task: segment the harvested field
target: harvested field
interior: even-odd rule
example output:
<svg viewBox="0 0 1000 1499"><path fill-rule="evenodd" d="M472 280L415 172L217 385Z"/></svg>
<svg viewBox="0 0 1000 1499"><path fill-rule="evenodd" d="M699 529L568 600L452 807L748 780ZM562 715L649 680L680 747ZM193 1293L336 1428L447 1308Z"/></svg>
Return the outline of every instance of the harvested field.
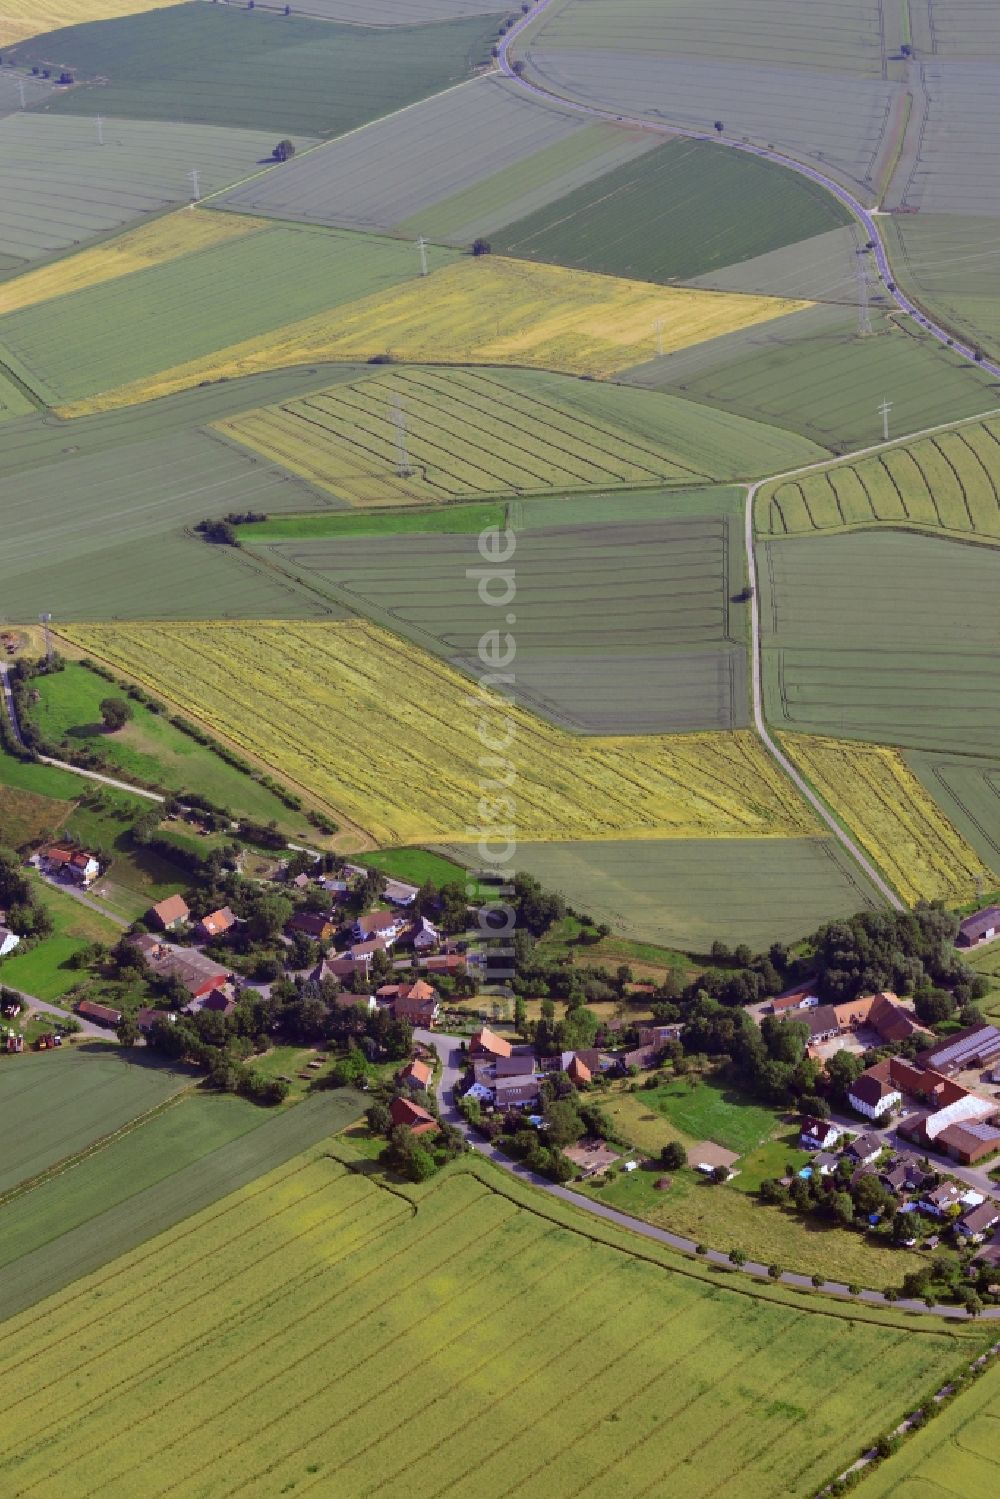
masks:
<svg viewBox="0 0 1000 1499"><path fill-rule="evenodd" d="M458 261L409 287L363 296L334 311L273 327L274 331L170 368L160 364L161 373L64 408L65 416L142 401L210 381L321 359L365 361L388 355L393 361L447 364L517 364L601 377L635 363L643 349L655 346L654 321L663 318L663 348L678 348L782 317L803 307L802 303L653 286L492 256ZM370 246L378 245L397 257L397 281L405 276L417 259L414 247L394 241L353 238L357 268L373 275ZM272 231L277 235L310 237L337 232L290 228ZM230 256L262 242L263 236L257 234L227 249ZM441 265L451 252L431 247L430 255ZM169 266L145 273L144 278L170 273ZM8 325L0 321L0 342Z"/></svg>
<svg viewBox="0 0 1000 1499"><path fill-rule="evenodd" d="M850 223L848 212L824 190L771 163L700 141L675 139L593 181L504 229L494 237L494 248L504 254L557 263L575 268L659 282L689 278L754 257Z"/></svg>
<svg viewBox="0 0 1000 1499"><path fill-rule="evenodd" d="M28 1053L0 1067L0 1127L5 1141L3 1167L0 1171L0 1193L6 1192L154 1108L191 1082L191 1076L184 1068L128 1061L127 1054L114 1046L83 1042L57 1055ZM0 966L0 981L7 982L7 965Z"/></svg>
<svg viewBox="0 0 1000 1499"><path fill-rule="evenodd" d="M802 433L838 453L866 447L882 440L881 402L891 398L890 436L899 436L992 410L997 404L996 383L939 345L887 325L874 310L875 337L857 336L857 311L849 306L820 305L785 319L732 334L626 371L620 378L643 387L683 395L692 400Z"/></svg>
<svg viewBox="0 0 1000 1499"><path fill-rule="evenodd" d="M15 58L20 65L55 63L72 71L78 85L55 96L48 107L59 114L120 116L263 129L271 135L265 155L281 135L326 136L342 133L461 81L488 61L496 24L490 17L470 16L431 26L391 30L335 25L295 13L289 20L275 7L194 3L90 26L78 26L19 46Z"/></svg>
<svg viewBox="0 0 1000 1499"><path fill-rule="evenodd" d="M419 214L436 227L433 206L481 186L477 198L491 203L490 183L498 172L517 178L522 195L539 175L544 183L554 162L590 162L592 176L648 146L649 140L604 126L587 125L570 112L523 95L500 77L488 74L369 125L285 165L280 174L266 175L240 186L219 200L219 206L289 220L365 229L391 229ZM553 149L577 136L585 137L578 151ZM470 206L457 209L460 225L473 217ZM550 196L563 190L557 178ZM532 163L541 156L540 172ZM513 213L522 211L514 198ZM474 227L470 239L483 231Z"/></svg>
<svg viewBox="0 0 1000 1499"><path fill-rule="evenodd" d="M984 1375L944 1408L933 1422L912 1436L886 1461L873 1470L865 1485L872 1499L953 1499L957 1495L993 1492L1000 1483L1000 1467L996 1446L1000 1416L1000 1369L995 1363Z"/></svg>
<svg viewBox="0 0 1000 1499"><path fill-rule="evenodd" d="M198 170L201 195L216 191L260 169L261 158L270 153L273 138L250 130L126 119L105 120L101 145L93 122L28 112L0 118L0 194L5 204L0 235L0 254L25 263L94 239L144 215L189 202L192 194L191 170Z"/></svg>
<svg viewBox="0 0 1000 1499"><path fill-rule="evenodd" d="M977 878L984 872L981 858L931 799L898 750L885 747L788 734L784 739L786 748L806 777L827 801L906 901L943 899L952 902L967 901L975 897Z"/></svg>
<svg viewBox="0 0 1000 1499"><path fill-rule="evenodd" d="M774 941L797 942L823 922L880 905L878 897L832 838L616 842L518 843L518 865L550 888L561 891L569 903L631 938L705 953L717 938L732 944L746 943L756 950Z"/></svg>
<svg viewBox="0 0 1000 1499"><path fill-rule="evenodd" d="M1000 542L1000 417L885 449L870 457L767 487L758 496L756 522L759 534L776 537L886 525Z"/></svg>
<svg viewBox="0 0 1000 1499"><path fill-rule="evenodd" d="M298 319L323 310L322 321L329 321L329 308L391 288L420 269L414 248L398 242L296 226L270 227L209 246L193 257L169 260L113 282L105 282L0 318L0 358L49 404L77 402L137 381L148 398L162 392L158 373L187 359L220 359L216 352L244 338L267 345L268 337ZM432 265L446 265L452 253L433 247L429 253ZM145 330L141 341L133 335L137 325Z"/></svg>
<svg viewBox="0 0 1000 1499"><path fill-rule="evenodd" d="M808 732L878 741L905 747L992 754L1000 736L1000 675L996 667L996 601L1000 594L1000 550L885 530L811 539L801 537L768 542L762 548L761 586L766 709L772 723Z"/></svg>
<svg viewBox="0 0 1000 1499"><path fill-rule="evenodd" d="M467 680L445 664L366 623L337 625L248 625L75 626L66 632L75 642L206 721L369 831L378 843L460 841L476 828L482 754ZM796 835L814 830L807 810L750 733L578 740L511 706L516 738L508 753L516 770L519 830L524 838ZM267 687L275 710L267 723L255 709L255 685ZM329 754L331 726L335 726L337 754Z"/></svg>
<svg viewBox="0 0 1000 1499"><path fill-rule="evenodd" d="M73 25L133 14L177 4L177 0L4 0L3 14L0 18L0 45L7 46L22 39Z"/></svg>
<svg viewBox="0 0 1000 1499"><path fill-rule="evenodd" d="M232 1096L189 1094L137 1128L107 1144L68 1171L3 1206L4 1233L0 1255L4 1288L4 1314L10 1317L103 1266L293 1158L359 1118L366 1104L363 1096L351 1088L317 1094L280 1110L266 1110Z"/></svg>
<svg viewBox="0 0 1000 1499"><path fill-rule="evenodd" d="M822 1316L782 1293L731 1290L634 1241L532 1194L482 1163L403 1195L315 1150L81 1282L76 1295L6 1322L4 1367L21 1371L5 1425L4 1460L19 1487L80 1492L96 1479L109 1499L170 1485L188 1494L236 1485L251 1499L294 1485L299 1494L338 1487L390 1487L409 1462L408 1487L417 1498L462 1489L473 1470L485 1499L515 1487L524 1496L569 1492L583 1466L594 1499L622 1490L700 1499L722 1487L739 1461L741 1494L757 1499L781 1489L807 1492L856 1450L859 1420L867 1436L873 1404L900 1414L914 1393L942 1380L976 1336L938 1324L925 1328L857 1309ZM570 1277L587 1334L551 1306L552 1285ZM482 1279L511 1318L482 1318ZM791 1437L811 1410L809 1456ZM486 1373L500 1383L487 1411L481 1401ZM144 1316L139 1325L127 1316L141 1285ZM101 1422L113 1388L118 1420ZM383 1269L393 1266L394 1295L386 1299ZM552 1390L553 1359L563 1372L564 1388ZM775 1396L764 1411L753 1392L762 1388ZM721 1431L715 1423L720 1401L730 1413ZM175 1314L180 1293L189 1315Z"/></svg>
<svg viewBox="0 0 1000 1499"><path fill-rule="evenodd" d="M23 274L14 280L0 283L0 316L9 313L173 260L191 255L221 243L270 226L263 221L245 217L238 218L185 208L144 224L100 245Z"/></svg>
<svg viewBox="0 0 1000 1499"><path fill-rule="evenodd" d="M1000 761L937 753L909 751L903 756L907 764L953 824L977 851L987 868L1000 871Z"/></svg>
<svg viewBox="0 0 1000 1499"><path fill-rule="evenodd" d="M745 603L735 602L746 582L738 494L722 490L704 515L670 518L670 495L662 496L659 519L613 523L614 498L606 497L606 523L559 525L559 501L547 507L553 524L524 531L516 539L517 632L514 701L571 730L608 734L649 734L742 727L748 723ZM338 537L270 545L266 551L294 577L313 577L336 601L440 655L478 681L483 669L477 651L485 628L484 605L470 581L483 561L477 533ZM628 609L615 609L623 580L627 580Z"/></svg>
<svg viewBox="0 0 1000 1499"><path fill-rule="evenodd" d="M820 450L787 434L698 409L672 398L523 371L413 369L370 377L272 408L249 412L216 424L219 431L355 504L395 504L504 493L527 494L550 491L730 478L746 472L766 471L769 461L810 463L821 457ZM408 472L401 477L396 414L405 425Z"/></svg>

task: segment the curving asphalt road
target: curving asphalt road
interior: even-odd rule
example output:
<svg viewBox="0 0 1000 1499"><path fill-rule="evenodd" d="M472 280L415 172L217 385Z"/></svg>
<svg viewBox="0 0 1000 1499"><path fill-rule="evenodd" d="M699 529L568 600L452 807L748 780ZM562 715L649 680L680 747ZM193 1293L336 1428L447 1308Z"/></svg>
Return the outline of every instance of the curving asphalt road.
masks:
<svg viewBox="0 0 1000 1499"><path fill-rule="evenodd" d="M724 135L653 122L641 117L625 116L548 91L515 72L510 55L512 46L554 1L536 0L535 4L499 42L497 61L499 69L511 82L526 92L547 102L553 102L587 117L667 136L679 136L713 143L776 163L821 186L845 206L862 226L873 246L874 259L883 287L898 309L911 317L929 335L980 368L1000 379L1000 366L985 358L977 360L973 348L959 340L924 314L896 285L875 212L867 208L836 180L819 170L777 150L736 140Z"/></svg>
<svg viewBox="0 0 1000 1499"><path fill-rule="evenodd" d="M441 1058L442 1070L437 1090L442 1119L460 1130L472 1148L485 1158L527 1183L567 1202L573 1207L688 1255L696 1255L698 1245L691 1240L633 1217L548 1180L528 1170L476 1136L457 1107L456 1088L464 1070L463 1037L416 1029L413 1038L436 1051ZM902 1299L890 1303L880 1290L863 1289L857 1297L852 1296L847 1284L826 1280L814 1288L811 1277L787 1270L778 1277L781 1284L806 1289L816 1289L842 1299L941 1317L950 1320L966 1320L965 1308L938 1303L929 1308L921 1301ZM756 1279L771 1280L766 1265L750 1260L738 1269ZM710 1248L699 1260L733 1269L726 1252ZM985 1319L1000 1320L1000 1306L989 1306L980 1315Z"/></svg>

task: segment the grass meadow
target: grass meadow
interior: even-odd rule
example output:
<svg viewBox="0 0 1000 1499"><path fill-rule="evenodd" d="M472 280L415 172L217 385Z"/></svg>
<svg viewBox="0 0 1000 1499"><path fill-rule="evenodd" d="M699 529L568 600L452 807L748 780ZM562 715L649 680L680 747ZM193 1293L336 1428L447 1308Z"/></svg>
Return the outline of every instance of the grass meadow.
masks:
<svg viewBox="0 0 1000 1499"><path fill-rule="evenodd" d="M230 626L216 622L199 625L67 627L66 634L73 641L201 719L314 795L381 843L460 841L475 822L480 779L478 738L468 716L468 681L446 664L367 623L274 626L264 623ZM517 735L511 754L518 771L520 831L523 838L785 836L815 831L807 810L749 733L579 740L512 706ZM267 723L256 710L255 686L266 682L274 710ZM337 756L323 747L336 723Z"/></svg>
<svg viewBox="0 0 1000 1499"><path fill-rule="evenodd" d="M459 504L433 509L387 510L369 508L347 511L268 517L266 521L241 525L236 530L241 543L262 544L274 542L325 540L366 536L477 534L487 527L503 528L509 507L499 501L472 504Z"/></svg>
<svg viewBox="0 0 1000 1499"><path fill-rule="evenodd" d="M466 869L441 855L428 850L417 848L396 848L359 855L356 862L381 871L389 878L420 885L429 880L439 886L458 881L464 884L466 879Z"/></svg>
<svg viewBox="0 0 1000 1499"><path fill-rule="evenodd" d="M439 501L505 492L517 494L733 478L790 463L814 463L822 450L787 433L721 415L666 396L527 371L416 369L375 376L219 422L219 431L342 498L365 505ZM401 476L395 413L405 424L408 466Z"/></svg>
<svg viewBox="0 0 1000 1499"><path fill-rule="evenodd" d="M1000 419L968 424L910 443L888 448L873 456L768 486L758 496L756 520L759 535L775 536L838 532L880 525L1000 542Z"/></svg>
<svg viewBox="0 0 1000 1499"><path fill-rule="evenodd" d="M213 314L211 333L197 322L193 303L181 322L172 318L168 336L178 362L167 364L168 344L119 354L115 369L123 384L81 400L63 393L63 416L140 402L209 382L317 360L369 361L380 358L409 363L518 365L601 378L632 365L657 349L656 320L662 319L665 352L780 319L808 304L793 301L650 285L494 256L454 258L454 253L431 246L428 252L435 275L379 293L359 279L383 271L385 283L403 281L419 268L413 244L286 226L273 232L282 239L305 235L302 251L309 263L299 284L287 280L281 256L270 262L270 272L282 282L281 296L263 306L252 284L230 294L247 326L242 342L220 343L222 325ZM27 369L17 343L41 365L41 330L16 323L32 310L0 322L0 341L16 370ZM331 236L341 255L353 254L354 281L346 265L339 268L337 305L329 300L330 267L308 247ZM278 307L318 297L322 281L326 311L283 322L275 315ZM161 290L159 278L171 276L169 264L134 279L129 289L136 295ZM217 253L241 258L264 237L257 235ZM54 372L62 368L57 351L48 344L44 352ZM126 383L128 361L151 371ZM198 357L196 345L211 341L215 351ZM86 379L92 391L97 391L96 375ZM185 355L180 348L182 336L190 345Z"/></svg>
<svg viewBox="0 0 1000 1499"><path fill-rule="evenodd" d="M37 896L49 912L53 922L53 932L32 949L16 950L0 962L0 982L49 1002L58 1001L81 980L83 973L73 965L73 960L80 951L97 940L111 946L120 936L121 927L108 918L39 878L35 882Z"/></svg>
<svg viewBox="0 0 1000 1499"><path fill-rule="evenodd" d="M737 1493L755 1499L809 1491L847 1460L869 1433L873 1402L892 1412L947 1374L977 1336L936 1323L923 1326L856 1308L825 1314L780 1291L729 1288L727 1276L683 1272L668 1255L534 1196L484 1165L454 1170L421 1189L387 1192L365 1162L357 1174L344 1164L315 1149L80 1282L75 1296L7 1320L0 1372L20 1371L7 1405L1 1449L12 1485L44 1495L83 1491L97 1482L105 1495L230 1493L321 1492L331 1484L360 1496L388 1492L401 1478L414 1495L461 1493L474 1473L482 1494L567 1495L579 1492L581 1474L595 1499L623 1491L697 1499ZM572 1318L552 1287L574 1285ZM493 1316L483 1317L482 1284L488 1275ZM808 1416L809 1451L793 1436ZM142 1286L142 1321L127 1316Z"/></svg>

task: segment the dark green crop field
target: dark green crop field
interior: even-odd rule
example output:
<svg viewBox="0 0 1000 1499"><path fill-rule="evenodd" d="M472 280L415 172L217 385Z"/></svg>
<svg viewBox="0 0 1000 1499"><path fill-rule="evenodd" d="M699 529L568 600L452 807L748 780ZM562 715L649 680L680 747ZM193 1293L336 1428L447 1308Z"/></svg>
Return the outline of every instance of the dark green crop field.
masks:
<svg viewBox="0 0 1000 1499"><path fill-rule="evenodd" d="M829 194L779 166L702 142L676 139L621 166L491 236L494 249L508 255L553 262L575 268L658 282L691 277L760 255L849 223L849 214Z"/></svg>
<svg viewBox="0 0 1000 1499"><path fill-rule="evenodd" d="M907 751L904 758L948 818L979 853L987 867L1000 870L1000 760L933 752Z"/></svg>
<svg viewBox="0 0 1000 1499"><path fill-rule="evenodd" d="M464 18L429 26L380 30L206 4L187 4L119 19L70 27L22 43L8 52L20 65L44 64L70 70L81 86L56 96L45 107L59 113L111 115L238 126L317 136L335 136L464 79L487 58L497 20L485 17Z"/></svg>

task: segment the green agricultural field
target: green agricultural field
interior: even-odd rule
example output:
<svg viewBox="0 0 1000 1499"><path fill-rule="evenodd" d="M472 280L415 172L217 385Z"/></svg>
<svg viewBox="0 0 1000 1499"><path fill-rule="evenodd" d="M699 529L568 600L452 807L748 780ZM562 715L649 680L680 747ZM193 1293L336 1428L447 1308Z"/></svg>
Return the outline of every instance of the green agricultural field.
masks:
<svg viewBox="0 0 1000 1499"><path fill-rule="evenodd" d="M61 114L126 116L141 119L193 122L266 130L275 136L294 134L323 136L341 133L460 81L487 58L496 22L480 16L427 27L389 31L276 15L259 6L255 11L201 4L181 5L121 19L72 27L21 43L9 51L19 64L48 63L70 68L80 85L55 97L46 107Z"/></svg>
<svg viewBox="0 0 1000 1499"><path fill-rule="evenodd" d="M361 1116L367 1100L351 1088L311 1096L287 1109L263 1109L237 1098L199 1093L186 1095L139 1126L105 1144L65 1172L44 1181L17 1199L0 1205L0 1255L5 1315L13 1315L124 1254L278 1167Z"/></svg>
<svg viewBox="0 0 1000 1499"><path fill-rule="evenodd" d="M417 274L420 267L413 247L395 241L299 227L276 226L210 247L193 256L185 256L0 317L0 358L49 404L68 402L154 376L157 372L350 301L389 288ZM452 260L453 253L434 247L428 252L432 267ZM136 340L133 328L142 325L145 337Z"/></svg>
<svg viewBox="0 0 1000 1499"><path fill-rule="evenodd" d="M269 517L267 521L242 525L236 529L240 542L261 545L274 541L310 541L344 537L425 534L478 534L486 528L504 527L508 506L498 502L453 506L438 509L380 510L375 509Z"/></svg>
<svg viewBox="0 0 1000 1499"><path fill-rule="evenodd" d="M555 104L533 99L495 75L480 77L371 124L285 165L281 171L245 183L219 199L220 206L283 219L364 229L395 229L415 239L417 232L467 245L498 221L520 216L539 193L543 202L566 191L564 185L591 178L647 149L652 142L638 134L587 123ZM472 234L456 233L469 223Z"/></svg>
<svg viewBox="0 0 1000 1499"><path fill-rule="evenodd" d="M420 885L428 880L439 886L458 881L465 884L466 872L464 868L439 854L421 848L396 848L362 854L355 861L368 867L379 870L391 878Z"/></svg>
<svg viewBox="0 0 1000 1499"><path fill-rule="evenodd" d="M75 955L96 940L112 945L120 936L121 926L62 891L37 880L37 894L48 910L54 924L53 932L31 950L15 952L0 962L0 982L48 1002L57 1001L81 980L83 972L71 965Z"/></svg>
<svg viewBox="0 0 1000 1499"><path fill-rule="evenodd" d="M372 26L396 26L421 24L452 19L457 17L496 13L498 0L298 0L296 14L355 24L367 23Z"/></svg>
<svg viewBox="0 0 1000 1499"><path fill-rule="evenodd" d="M886 530L812 539L799 537L764 543L760 554L765 706L771 722L804 732L893 744L909 748L991 754L1000 734L1000 682L995 663L995 604L1000 586L1000 550Z"/></svg>
<svg viewBox="0 0 1000 1499"><path fill-rule="evenodd" d="M44 1172L158 1106L192 1081L189 1072L143 1055L135 1063L118 1048L85 1041L60 1051L4 1057L0 1069L0 1128L5 1142L3 1165L0 1171L0 1194ZM11 982L6 964L0 972L5 983Z"/></svg>
<svg viewBox="0 0 1000 1499"><path fill-rule="evenodd" d="M1000 870L1000 760L914 751L905 754L906 761L951 822L978 852L987 867Z"/></svg>
<svg viewBox="0 0 1000 1499"><path fill-rule="evenodd" d="M850 223L848 212L824 190L780 167L703 142L675 139L594 180L493 235L493 248L500 253L559 263L574 268L655 281L689 278L757 256Z"/></svg>
<svg viewBox="0 0 1000 1499"><path fill-rule="evenodd" d="M37 408L17 384L5 375L0 373L0 421L32 414Z"/></svg>
<svg viewBox="0 0 1000 1499"><path fill-rule="evenodd" d="M799 299L856 306L858 297L857 274L857 250L862 241L857 225L828 231L737 263L690 278L688 284L700 288L758 295L782 295ZM869 294L874 315L888 306L888 297L872 286Z"/></svg>
<svg viewBox="0 0 1000 1499"><path fill-rule="evenodd" d="M968 424L910 443L888 448L870 457L771 485L761 491L757 503L756 523L759 534L774 536L840 531L883 524L896 529L903 527L1000 542L1000 419Z"/></svg>
<svg viewBox="0 0 1000 1499"><path fill-rule="evenodd" d="M523 494L735 478L771 470L772 464L817 462L825 451L774 429L727 418L669 397L539 372L417 368L369 378L219 422L217 430L339 497L360 504L428 502L499 493ZM397 422L405 424L407 470L401 476Z"/></svg>
<svg viewBox="0 0 1000 1499"><path fill-rule="evenodd" d="M201 194L216 192L260 170L274 143L271 136L252 130L130 119L105 120L101 144L93 121L27 112L0 118L0 193L6 205L0 229L0 254L21 268L33 260L82 245L133 220L190 201L193 187L190 171L197 169ZM91 113L106 109L103 97ZM298 136L299 146L308 145L308 139Z"/></svg>
<svg viewBox="0 0 1000 1499"><path fill-rule="evenodd" d="M889 328L875 318L876 336L857 336L857 312L850 307L822 305L771 322L767 326L721 337L634 368L618 378L802 433L838 453L866 447L882 440L882 420L878 409L885 398L893 400L890 435L902 435L992 410L998 401L994 383L966 362L926 339Z"/></svg>
<svg viewBox="0 0 1000 1499"><path fill-rule="evenodd" d="M290 813L273 793L171 724L166 715L157 715L139 702L130 702L134 717L121 729L109 734L101 721L100 704L105 697L123 696L123 691L79 662L69 662L62 671L34 679L39 698L32 710L34 720L48 742L80 748L100 746L114 766L139 781L170 792L196 791L234 814L265 822L274 821L288 831L301 831L302 814Z"/></svg>
<svg viewBox="0 0 1000 1499"><path fill-rule="evenodd" d="M795 942L824 920L879 906L879 898L832 839L766 839L566 843L518 843L518 865L547 886L561 891L572 905L630 937L705 953L714 939L760 947L776 940Z"/></svg>
<svg viewBox="0 0 1000 1499"><path fill-rule="evenodd" d="M661 518L615 524L613 497L607 497L605 524L559 525L560 501L545 502L551 525L522 530L517 542L517 700L559 724L592 733L648 733L745 726L748 713L745 652L744 556L738 492L723 490L707 498L710 514L670 518L670 494L661 497ZM468 572L482 562L475 535L457 533L343 538L270 544L265 553L295 576L309 575L340 604L362 613L474 675L479 675L478 641L493 624ZM620 611L616 600L626 586L629 608Z"/></svg>
<svg viewBox="0 0 1000 1499"><path fill-rule="evenodd" d="M994 1492L1000 1482L1000 1465L996 1441L1000 1410L1000 1369L994 1360L984 1376L950 1403L924 1429L907 1438L898 1451L872 1471L863 1484L869 1499L952 1499L961 1496Z"/></svg>
<svg viewBox="0 0 1000 1499"><path fill-rule="evenodd" d="M737 1483L748 1499L811 1490L855 1452L878 1404L882 1420L949 1373L963 1349L977 1347L983 1336L936 1323L920 1326L858 1308L823 1316L789 1294L733 1285L637 1241L536 1195L485 1165L461 1168L404 1195L316 1150L80 1282L75 1296L7 1320L2 1371L18 1369L18 1385L6 1402L3 1457L13 1484L76 1492L97 1481L108 1499L171 1484L189 1495L238 1485L250 1499L282 1491L392 1487L405 1467L409 1491L418 1497L462 1489L473 1472L482 1494L569 1494L583 1473L595 1499L623 1491L699 1499ZM554 1281L575 1285L572 1319L550 1305ZM488 1274L492 1296L511 1316L482 1319L482 1281ZM797 1439L807 1412L811 1431L808 1454ZM141 1284L143 1317L127 1317ZM385 1297L385 1266L394 1266L392 1297ZM115 1420L106 1416L113 1385Z"/></svg>
<svg viewBox="0 0 1000 1499"><path fill-rule="evenodd" d="M964 213L921 213L912 215L896 215L887 219L887 243L898 280L909 294L961 336L985 347L995 357L1000 346L1000 297L997 293L995 266L996 218ZM979 11L976 22L985 22L988 11Z"/></svg>

